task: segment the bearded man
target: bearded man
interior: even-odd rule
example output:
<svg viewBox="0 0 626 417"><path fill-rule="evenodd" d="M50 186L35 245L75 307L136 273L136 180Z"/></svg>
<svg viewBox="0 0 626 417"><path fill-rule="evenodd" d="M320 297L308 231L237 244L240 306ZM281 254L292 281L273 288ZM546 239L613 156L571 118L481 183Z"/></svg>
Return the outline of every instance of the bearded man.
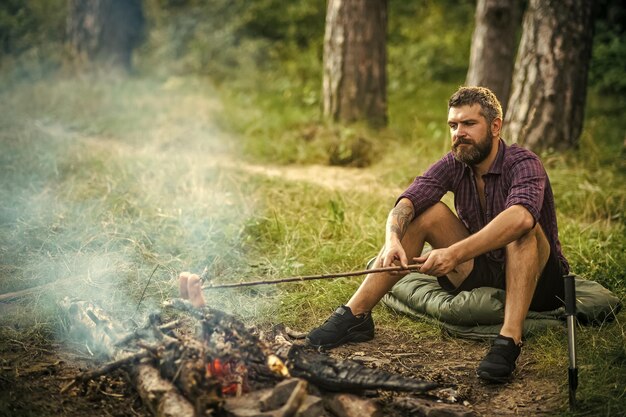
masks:
<svg viewBox="0 0 626 417"><path fill-rule="evenodd" d="M529 309L536 311L552 310L562 305L564 287L562 276L570 271L559 241L553 194L548 177L538 157L530 151L515 145L507 146L500 136L502 125L502 111L500 103L490 90L480 87L462 87L450 97L448 104L448 121L451 137L451 151L415 180L398 199L387 220L384 246L375 261L375 267L387 267L399 264L406 268L410 259L421 265L418 272L435 276L443 289L453 294L484 286L500 288L506 291L504 320L500 333L477 369L478 377L493 381L504 381L510 378L521 350L523 325ZM395 273L373 273L368 275L347 304L339 307L324 324L310 332L307 337L308 344L321 348L332 348L344 343L365 341L374 338L374 326L370 311L403 275ZM456 215L439 200L449 191L454 192ZM429 243L433 250L422 254L425 243Z"/></svg>

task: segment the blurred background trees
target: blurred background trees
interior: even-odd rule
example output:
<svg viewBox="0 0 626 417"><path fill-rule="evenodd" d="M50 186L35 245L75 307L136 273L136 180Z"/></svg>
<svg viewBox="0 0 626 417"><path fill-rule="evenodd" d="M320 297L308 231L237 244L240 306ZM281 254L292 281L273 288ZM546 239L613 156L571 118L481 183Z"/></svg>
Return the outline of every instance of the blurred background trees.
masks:
<svg viewBox="0 0 626 417"><path fill-rule="evenodd" d="M603 94L626 94L626 41L624 33L625 5L616 0L581 0L562 2L546 0L512 1L493 0L389 1L336 0L327 3L337 12L350 10L362 13L327 14L326 1L232 0L5 0L0 5L0 75L16 82L44 77L61 69L77 55L88 61L105 59L125 67L133 65L137 75L168 77L189 74L205 76L218 85L228 83L233 88L265 94L271 90L282 98L284 107L310 109L311 123L321 120L324 113L343 123L361 119L382 126L386 120L402 129L412 123L429 124L441 116L441 109L422 108L417 116L412 107L438 85L485 84L496 90L503 102L511 95L507 120L510 125L507 138L535 149L576 147L583 118L585 81L588 73L591 88ZM509 76L512 55L521 37L515 76ZM517 30L520 8L527 8L523 31ZM340 46L338 33L353 34ZM506 92L508 81L515 78L512 95ZM429 128L434 136L441 135L437 127ZM543 123L535 116L544 115Z"/></svg>
<svg viewBox="0 0 626 417"><path fill-rule="evenodd" d="M509 97L518 38L518 32L520 27L523 5L521 0L478 0L475 15L475 26L472 38L469 67L466 80L466 85L487 87L493 91L502 104L503 113L505 114Z"/></svg>
<svg viewBox="0 0 626 417"><path fill-rule="evenodd" d="M565 149L577 147L582 129L587 90L588 71L590 64L593 33L592 0L530 0L524 20L522 37L514 71L514 77L509 109L503 126L505 138L516 138L517 142L532 149L554 148Z"/></svg>
<svg viewBox="0 0 626 417"><path fill-rule="evenodd" d="M365 119L373 125L382 126L387 123L386 70L386 63L387 0L329 0L327 8L324 45L323 110L325 116L346 123Z"/></svg>
<svg viewBox="0 0 626 417"><path fill-rule="evenodd" d="M142 42L145 20L141 0L67 0L67 29L66 36L71 58L79 65L84 65L90 62L98 61L102 65L121 67L127 70L131 68L131 59L133 51Z"/></svg>

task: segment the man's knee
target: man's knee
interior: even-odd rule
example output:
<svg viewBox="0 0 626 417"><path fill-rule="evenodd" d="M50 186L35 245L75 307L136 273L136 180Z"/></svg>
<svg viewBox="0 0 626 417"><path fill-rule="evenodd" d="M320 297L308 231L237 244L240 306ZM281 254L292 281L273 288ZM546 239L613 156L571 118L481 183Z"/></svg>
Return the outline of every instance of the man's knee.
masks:
<svg viewBox="0 0 626 417"><path fill-rule="evenodd" d="M537 247L539 242L542 238L545 239L545 234L544 236L540 225L537 223L534 227L524 234L515 240L506 245L506 252L513 252L524 249L528 247Z"/></svg>
<svg viewBox="0 0 626 417"><path fill-rule="evenodd" d="M547 260L550 253L550 248L549 243L541 227L538 222L532 229L517 239L506 245L506 255L508 259L531 254L538 259L540 266L543 267Z"/></svg>
<svg viewBox="0 0 626 417"><path fill-rule="evenodd" d="M421 228L425 228L427 229L433 226L440 224L443 222L449 221L454 218L458 220L454 214L446 204L439 202L432 206L427 209L413 220L412 225Z"/></svg>

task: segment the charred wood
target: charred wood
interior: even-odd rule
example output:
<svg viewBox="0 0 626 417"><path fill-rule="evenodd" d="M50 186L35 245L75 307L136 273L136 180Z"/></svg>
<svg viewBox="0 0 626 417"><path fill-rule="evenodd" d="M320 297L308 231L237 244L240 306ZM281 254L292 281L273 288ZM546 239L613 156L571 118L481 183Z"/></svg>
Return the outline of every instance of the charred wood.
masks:
<svg viewBox="0 0 626 417"><path fill-rule="evenodd" d="M225 312L207 307L199 308L194 307L189 301L181 299L172 299L165 303L164 306L186 312L198 319L200 323L203 341L207 343L211 351L221 353L217 359L224 363L231 362L238 362L245 363L254 380L262 385L250 388L258 389L264 386L272 385L279 381L285 376L275 364L278 359L271 350L259 337L249 330L239 319Z"/></svg>
<svg viewBox="0 0 626 417"><path fill-rule="evenodd" d="M145 338L150 336L154 332L152 323L149 323L148 326L136 329L120 339L116 343L116 347L120 347L125 345L137 339ZM174 320L170 322L159 326L158 325L157 329L162 332L169 331L176 328L181 324L181 320Z"/></svg>
<svg viewBox="0 0 626 417"><path fill-rule="evenodd" d="M113 361L104 366L78 375L72 383L81 383L121 367L131 375L137 391L153 413L158 416L316 417L330 416L330 410L341 417L380 415L381 406L375 401L356 396L334 394L338 392L360 392L377 389L423 393L437 387L436 383L413 379L371 368L352 360L337 360L308 347L293 343L284 326L275 326L269 333L245 326L243 322L234 316L212 308L196 308L187 301L175 299L165 305L184 313L179 320L162 326L160 314L153 314L141 328L128 331L96 305L83 301L71 302L65 299L63 306L67 313L69 332L87 341L90 350L99 352L101 359ZM405 409L420 413L427 408L408 402ZM196 334L187 325L196 324ZM170 330L181 322L185 327Z"/></svg>
<svg viewBox="0 0 626 417"><path fill-rule="evenodd" d="M408 398L399 398L394 401L394 405L402 410L402 414L408 414L412 416L426 416L431 417L435 416L448 417L477 417L478 414L472 410L460 404L451 404L439 402L431 400Z"/></svg>
<svg viewBox="0 0 626 417"><path fill-rule="evenodd" d="M83 382L109 371L136 361L139 356L147 356L147 350L142 351L130 356L116 346L117 339L111 339L120 330L103 310L94 304L81 300L72 300L66 298L58 304L67 315L68 333L81 340L85 340L89 349L99 353L101 357L115 360L102 368L79 376L67 386L64 387L65 391L78 382ZM150 364L143 363L131 368L131 374L135 388L143 401L157 417L194 417L194 408L178 391L174 385L160 376L160 372Z"/></svg>
<svg viewBox="0 0 626 417"><path fill-rule="evenodd" d="M207 377L206 359L203 345L198 341L191 338L181 343L177 343L166 349L160 349L157 355L158 366L163 376L173 382L183 395L191 401L198 415L210 415L218 410L222 404L222 384L218 381Z"/></svg>
<svg viewBox="0 0 626 417"><path fill-rule="evenodd" d="M423 393L438 387L437 383L408 378L381 370L368 368L358 362L350 360L338 360L305 347L293 344L288 357L288 365L293 376L305 379L323 389L330 391L359 391L371 389L377 389Z"/></svg>
<svg viewBox="0 0 626 417"><path fill-rule="evenodd" d="M327 416L320 397L308 395L307 386L307 382L300 379L291 379L282 382L272 389L266 389L254 392L247 395L226 400L224 409L228 417L323 417Z"/></svg>
<svg viewBox="0 0 626 417"><path fill-rule="evenodd" d="M63 393L78 383L80 383L95 379L101 376L106 375L122 367L130 365L137 362L142 359L150 355L147 351L142 351L135 354L130 355L108 363L103 367L93 370L83 372L75 377L74 377L72 381L61 389L61 393Z"/></svg>

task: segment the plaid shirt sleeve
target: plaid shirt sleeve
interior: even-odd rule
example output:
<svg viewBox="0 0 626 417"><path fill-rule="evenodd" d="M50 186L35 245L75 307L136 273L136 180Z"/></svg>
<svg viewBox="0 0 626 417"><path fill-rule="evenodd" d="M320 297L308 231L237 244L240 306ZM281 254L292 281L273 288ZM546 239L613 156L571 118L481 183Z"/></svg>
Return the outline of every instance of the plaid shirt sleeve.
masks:
<svg viewBox="0 0 626 417"><path fill-rule="evenodd" d="M428 208L440 201L447 191L451 190L451 185L453 169L452 154L447 154L446 156L431 166L422 176L418 176L402 195L397 199L396 204L403 198L407 198L412 202L414 209L414 217L422 213Z"/></svg>
<svg viewBox="0 0 626 417"><path fill-rule="evenodd" d="M505 209L515 205L521 205L529 211L535 220L535 225L539 220L544 197L547 180L547 175L541 163L537 157L533 155L517 161L507 170L510 181L510 185L508 195L505 204Z"/></svg>

